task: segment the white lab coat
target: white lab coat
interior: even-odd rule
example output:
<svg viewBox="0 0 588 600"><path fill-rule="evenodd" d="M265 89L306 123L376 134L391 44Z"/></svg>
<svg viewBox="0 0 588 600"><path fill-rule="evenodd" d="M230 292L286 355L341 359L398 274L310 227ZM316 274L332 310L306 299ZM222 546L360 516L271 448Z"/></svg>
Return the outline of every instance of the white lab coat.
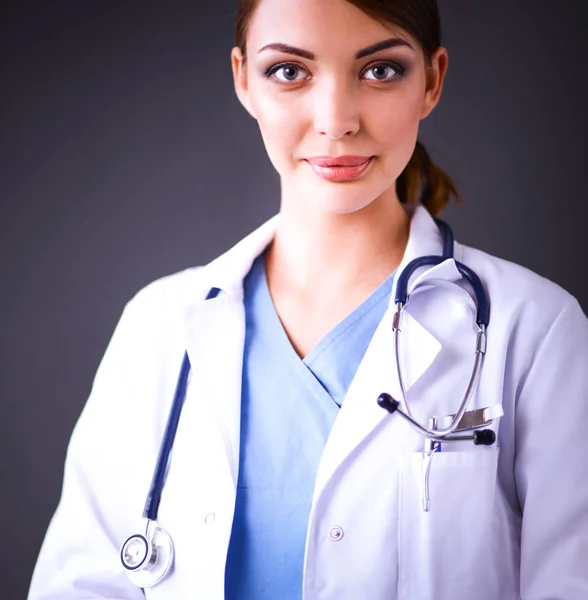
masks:
<svg viewBox="0 0 588 600"><path fill-rule="evenodd" d="M588 461L585 454L588 423L588 322L576 300L558 286L521 267L457 243L454 256L477 272L489 293L491 308L487 353L472 407L498 407L505 415L493 423L499 442L490 448L463 442L448 444L433 459L430 477L432 510L421 510L422 437L397 415L388 415L375 401L384 390L399 397L391 329L393 302L372 339L337 417L320 462L308 526L303 587L305 600L518 600L586 600L588 596ZM242 361L245 328L242 279L274 234L277 216L204 268L183 271L147 286L127 305L97 373L91 395L73 433L67 455L62 498L47 533L32 581L29 600L118 599L224 599L225 560L231 531L237 478ZM415 275L403 325L401 355L412 412L420 419L454 413L464 393L473 363L476 330L472 318L473 304L451 260ZM160 505L159 524L172 535L177 553L173 571L163 583L144 591L130 585L119 559L119 546L130 534L143 531L142 512L185 348L194 366ZM442 253L441 235L425 208L417 207L412 217L408 244L400 269L417 256ZM220 287L225 293L205 302L209 288ZM328 535L333 527L341 528L344 535L335 541Z"/></svg>

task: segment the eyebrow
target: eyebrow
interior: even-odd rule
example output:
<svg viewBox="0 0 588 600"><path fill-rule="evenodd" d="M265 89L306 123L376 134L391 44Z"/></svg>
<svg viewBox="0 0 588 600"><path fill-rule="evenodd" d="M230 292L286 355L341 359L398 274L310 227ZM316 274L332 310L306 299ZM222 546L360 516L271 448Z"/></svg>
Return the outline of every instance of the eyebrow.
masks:
<svg viewBox="0 0 588 600"><path fill-rule="evenodd" d="M355 55L355 60L360 59L375 53L381 50L389 48L402 46L407 47L414 51L414 47L407 41L400 38L391 38L386 40L379 42L358 51ZM272 43L266 45L259 50L258 54L265 50L275 50L281 52L298 56L310 60L316 60L315 54L303 49L281 43Z"/></svg>

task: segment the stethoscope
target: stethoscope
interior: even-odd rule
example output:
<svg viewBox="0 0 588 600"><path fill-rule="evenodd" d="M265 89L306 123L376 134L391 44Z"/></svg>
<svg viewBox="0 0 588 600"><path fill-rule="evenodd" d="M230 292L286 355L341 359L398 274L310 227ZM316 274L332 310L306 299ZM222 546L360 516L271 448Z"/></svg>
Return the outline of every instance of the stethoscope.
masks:
<svg viewBox="0 0 588 600"><path fill-rule="evenodd" d="M172 539L168 532L157 526L157 516L166 472L187 390L188 380L191 367L187 352L185 352L178 379L171 408L148 494L144 505L143 517L146 521L145 533L131 535L121 547L120 556L122 563L132 583L142 588L151 587L161 582L169 573L174 561L174 547ZM220 292L220 288L211 288L205 300L215 298Z"/></svg>
<svg viewBox="0 0 588 600"><path fill-rule="evenodd" d="M401 393L400 402L387 393L382 393L377 400L378 404L390 413L398 413L426 438L426 448L423 454L423 509L428 511L430 507L428 480L432 453L439 451L441 442L454 441L472 441L477 445L492 445L497 437L492 429L478 429L492 422L484 417L484 410L466 412L477 385L484 355L486 350L486 330L489 319L489 300L480 279L470 268L455 260L456 267L473 289L477 306L476 323L478 327L475 362L466 392L457 411L447 426L439 428L437 417L431 417L427 427L414 418L408 406L399 357L399 342L403 311L409 300L408 288L409 280L416 270L425 266L435 266L453 257L454 237L451 229L444 221L436 220L444 239L442 256L422 256L410 262L398 277L395 297L396 311L393 324L396 364ZM191 365L186 351L183 358L175 393L142 516L146 521L145 534L133 534L123 544L120 553L122 564L132 582L143 589L160 583L169 573L174 563L174 544L168 532L157 526L157 516L167 468L186 394ZM220 289L212 288L205 299L213 299L219 294ZM464 435L454 435L454 432L468 428L474 431Z"/></svg>
<svg viewBox="0 0 588 600"><path fill-rule="evenodd" d="M429 480L433 453L440 451L442 442L472 441L476 445L489 446L495 443L497 437L493 429L481 427L491 424L494 416L489 409L467 410L478 383L481 368L487 345L486 330L489 322L490 304L488 296L479 277L473 270L453 258L454 239L452 229L443 221L435 219L444 239L442 256L427 256L416 258L407 265L398 278L395 297L396 311L394 315L392 327L394 339L396 369L401 395L399 401L386 392L382 393L377 399L377 404L391 414L398 413L418 432L425 437L422 468L422 507L424 512L429 512L431 505ZM403 312L409 300L408 287L410 279L416 270L425 266L436 266L451 258L459 272L471 286L476 300L477 311L475 320L478 328L476 342L474 366L463 398L455 415L451 415L449 425L439 428L439 418L434 416L429 419L428 426L421 423L413 417L409 407L400 362L400 337ZM453 435L456 431L470 430L471 434Z"/></svg>

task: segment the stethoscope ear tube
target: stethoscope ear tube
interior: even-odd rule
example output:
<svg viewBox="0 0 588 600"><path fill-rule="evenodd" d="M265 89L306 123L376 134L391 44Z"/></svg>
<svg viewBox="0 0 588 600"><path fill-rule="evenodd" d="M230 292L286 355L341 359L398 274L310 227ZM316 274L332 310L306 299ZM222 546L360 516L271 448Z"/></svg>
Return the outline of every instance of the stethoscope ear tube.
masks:
<svg viewBox="0 0 588 600"><path fill-rule="evenodd" d="M479 277L473 270L458 261L455 261L459 271L465 279L469 282L473 289L477 305L477 312L476 321L478 326L486 328L489 324L490 312L490 307L487 294Z"/></svg>
<svg viewBox="0 0 588 600"><path fill-rule="evenodd" d="M442 259L443 261L449 258L452 258L454 253L454 237L453 232L447 223L440 219L434 219L437 225L441 232L443 239L443 250Z"/></svg>
<svg viewBox="0 0 588 600"><path fill-rule="evenodd" d="M445 259L439 256L424 256L415 259L408 264L399 275L396 282L395 299L395 304L397 305L403 306L407 303L408 297L408 285L411 277L416 270L422 267L429 266L435 266L442 263Z"/></svg>
<svg viewBox="0 0 588 600"><path fill-rule="evenodd" d="M433 255L420 257L415 259L408 264L399 275L396 283L395 304L399 304L403 305L407 302L409 281L415 271L421 267L430 266L435 266L449 259L453 258L454 246L454 238L453 233L449 225L440 219L434 219L440 230L443 237L443 252L442 256L437 256Z"/></svg>

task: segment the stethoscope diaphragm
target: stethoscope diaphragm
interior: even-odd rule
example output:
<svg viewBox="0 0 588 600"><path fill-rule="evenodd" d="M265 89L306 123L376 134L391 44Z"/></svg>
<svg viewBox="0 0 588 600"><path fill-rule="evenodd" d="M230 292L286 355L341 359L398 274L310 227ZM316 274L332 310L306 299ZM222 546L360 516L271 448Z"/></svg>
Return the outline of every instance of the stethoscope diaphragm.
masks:
<svg viewBox="0 0 588 600"><path fill-rule="evenodd" d="M145 536L138 534L129 537L124 543L121 549L121 561L132 583L142 588L150 587L156 585L166 577L172 567L174 558L174 547L170 535L163 529L155 527L151 536L149 533Z"/></svg>

